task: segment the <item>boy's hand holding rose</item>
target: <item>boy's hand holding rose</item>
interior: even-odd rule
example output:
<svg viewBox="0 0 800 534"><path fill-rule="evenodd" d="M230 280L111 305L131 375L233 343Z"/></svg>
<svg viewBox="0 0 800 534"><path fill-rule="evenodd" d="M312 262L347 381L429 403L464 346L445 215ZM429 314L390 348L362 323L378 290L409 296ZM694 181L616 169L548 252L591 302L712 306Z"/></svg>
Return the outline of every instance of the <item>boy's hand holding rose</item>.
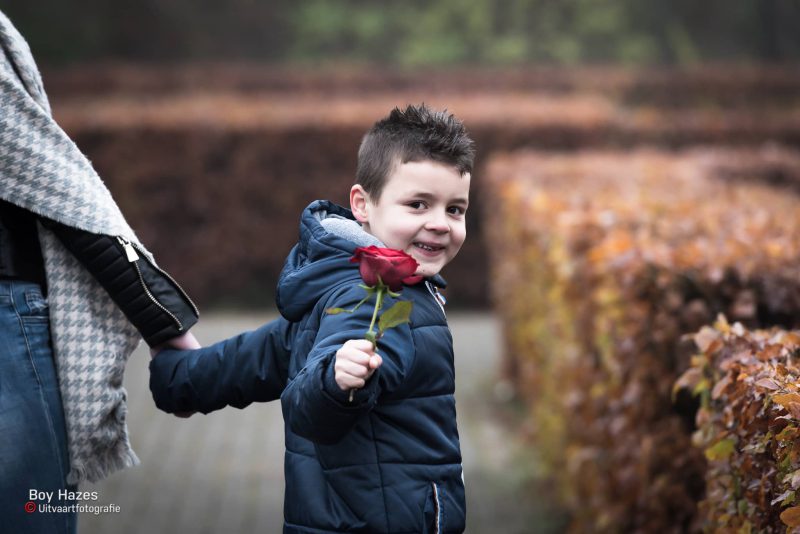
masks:
<svg viewBox="0 0 800 534"><path fill-rule="evenodd" d="M364 339L354 339L346 342L336 353L334 368L336 382L340 389L344 391L363 388L370 377L382 363L381 357L375 353L373 343Z"/></svg>

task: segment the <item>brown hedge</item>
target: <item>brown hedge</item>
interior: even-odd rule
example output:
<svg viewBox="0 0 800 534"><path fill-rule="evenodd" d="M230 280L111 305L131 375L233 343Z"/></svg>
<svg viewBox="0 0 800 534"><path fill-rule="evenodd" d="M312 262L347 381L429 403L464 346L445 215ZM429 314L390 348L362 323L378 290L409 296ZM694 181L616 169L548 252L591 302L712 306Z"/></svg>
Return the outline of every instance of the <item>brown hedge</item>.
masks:
<svg viewBox="0 0 800 534"><path fill-rule="evenodd" d="M313 95L300 90L295 94L169 93L135 97L129 94L53 99L56 118L94 162L133 224L166 267L180 276L202 305L223 303L261 305L269 302L283 259L297 233L297 216L308 201L322 196L344 203L354 174L356 150L362 134L371 123L394 106L424 100L435 107L446 107L462 117L478 143L479 153L468 221L470 237L457 261L444 273L452 284L447 296L453 306L481 307L488 304L486 255L490 252L482 240L483 163L492 152L528 146L568 151L584 147L627 147L645 143L680 146L698 143L758 144L770 139L800 145L800 123L791 112L751 112L624 110L607 97L584 94L565 96L527 94L523 92L449 94L441 87L427 95L412 91L363 95Z"/></svg>
<svg viewBox="0 0 800 534"><path fill-rule="evenodd" d="M327 94L288 94L260 93L245 95L234 93L185 93L149 96L129 95L82 97L54 101L56 117L66 130L75 133L97 130L112 132L130 129L167 129L177 132L204 128L216 131L276 131L307 127L323 129L349 127L366 128L395 106L423 101L456 112L476 135L486 137L481 153L524 147L566 149L654 144L677 147L693 144L759 144L769 141L800 146L800 110L799 106L747 109L704 107L677 110L648 106L625 106L613 97L587 93L558 95L525 91L452 93L439 90L430 92L396 91L359 96Z"/></svg>
<svg viewBox="0 0 800 534"><path fill-rule="evenodd" d="M533 444L573 516L573 532L681 532L698 528L695 509L704 491L705 459L690 441L696 407L689 395L680 395L674 405L670 390L677 377L689 367L691 351L681 337L712 321L719 311L750 326L790 323L800 318L800 211L795 190L729 176L737 161L759 171L776 167L797 169L798 154L776 150L744 151L712 149L669 153L651 150L565 154L522 152L494 157L488 165L486 190L491 195L487 211L487 241L492 243L492 287L496 310L501 315L507 344L506 373L530 407Z"/></svg>
<svg viewBox="0 0 800 534"><path fill-rule="evenodd" d="M703 400L696 419L698 428L693 437L694 443L703 450L709 464L706 474L706 495L699 505L700 524L706 532L759 532L764 533L797 532L800 528L800 503L796 494L800 484L800 332L777 329L749 331L738 322L731 326L722 315L713 327L704 327L693 337L700 353L692 358L692 365L676 383L675 390L687 388Z"/></svg>

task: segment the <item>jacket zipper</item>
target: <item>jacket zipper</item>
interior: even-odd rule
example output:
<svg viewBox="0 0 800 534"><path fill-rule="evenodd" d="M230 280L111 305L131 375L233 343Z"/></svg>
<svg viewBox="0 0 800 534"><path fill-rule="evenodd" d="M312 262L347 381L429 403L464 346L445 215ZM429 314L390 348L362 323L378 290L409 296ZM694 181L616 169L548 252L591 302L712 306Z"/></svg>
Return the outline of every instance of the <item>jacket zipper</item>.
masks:
<svg viewBox="0 0 800 534"><path fill-rule="evenodd" d="M183 331L183 327L181 321L155 298L150 291L145 282L137 261L140 258L131 242L122 236L118 236L117 239L123 247L128 261L133 264L137 272L141 285L149 299L159 308L172 318L176 325L179 331Z"/></svg>
<svg viewBox="0 0 800 534"><path fill-rule="evenodd" d="M440 534L440 510L441 512L440 506L438 486L435 482L432 482L434 497L434 503L436 519L435 522L435 529L434 534Z"/></svg>
<svg viewBox="0 0 800 534"><path fill-rule="evenodd" d="M173 277L149 260L147 256L135 243L130 243L134 248L138 250L151 267L155 269L172 283L173 285L181 294L191 306L196 316L199 317L200 313L198 308L187 293Z"/></svg>

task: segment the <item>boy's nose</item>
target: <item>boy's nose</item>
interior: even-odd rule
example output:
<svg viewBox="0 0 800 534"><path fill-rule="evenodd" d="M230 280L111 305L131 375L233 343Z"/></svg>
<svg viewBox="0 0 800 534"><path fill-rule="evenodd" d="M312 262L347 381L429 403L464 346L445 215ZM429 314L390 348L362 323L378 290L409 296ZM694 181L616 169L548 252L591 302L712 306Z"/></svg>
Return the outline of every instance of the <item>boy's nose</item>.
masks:
<svg viewBox="0 0 800 534"><path fill-rule="evenodd" d="M446 218L446 214L432 213L425 226L428 230L436 232L449 232L450 228Z"/></svg>

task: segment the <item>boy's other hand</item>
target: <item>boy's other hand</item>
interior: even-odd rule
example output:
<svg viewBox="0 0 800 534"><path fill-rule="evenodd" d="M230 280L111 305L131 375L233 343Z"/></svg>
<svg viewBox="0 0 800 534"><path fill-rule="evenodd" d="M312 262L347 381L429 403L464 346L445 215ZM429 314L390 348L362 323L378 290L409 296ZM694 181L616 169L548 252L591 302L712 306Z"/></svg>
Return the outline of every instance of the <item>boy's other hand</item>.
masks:
<svg viewBox="0 0 800 534"><path fill-rule="evenodd" d="M161 351L167 349L192 350L201 348L200 344L191 332L187 332L183 334L170 339L165 342L150 348L151 358L154 358ZM190 418L195 412L176 412L172 414L179 418Z"/></svg>
<svg viewBox="0 0 800 534"><path fill-rule="evenodd" d="M364 339L348 340L336 353L334 368L335 374L335 380L340 389L344 391L363 388L367 381L382 363L381 357L375 353L373 343Z"/></svg>

